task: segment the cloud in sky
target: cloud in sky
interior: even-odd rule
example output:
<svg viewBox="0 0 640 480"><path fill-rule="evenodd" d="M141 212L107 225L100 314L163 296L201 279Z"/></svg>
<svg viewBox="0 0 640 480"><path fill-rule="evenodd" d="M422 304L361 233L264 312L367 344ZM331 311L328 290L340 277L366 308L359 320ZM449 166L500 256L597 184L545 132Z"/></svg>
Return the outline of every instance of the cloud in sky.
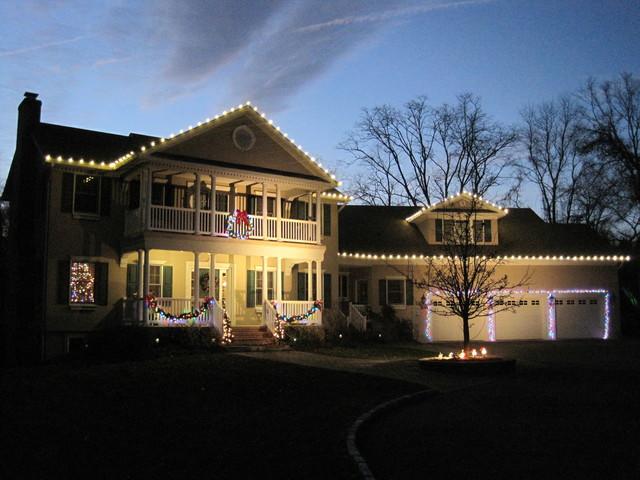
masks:
<svg viewBox="0 0 640 480"><path fill-rule="evenodd" d="M49 48L68 44L78 42L85 39L89 37L89 35L81 35L70 38L59 40L47 42L35 45L8 50L0 51L0 57L6 57L19 55Z"/></svg>
<svg viewBox="0 0 640 480"><path fill-rule="evenodd" d="M227 0L211 3L204 0L168 0L164 7L165 15L164 28L172 46L166 67L167 77L175 83L174 92L176 97L211 80L229 84L232 101L252 100L272 111L285 107L288 98L328 70L335 63L394 21L402 21L437 10L470 6L491 2L496 0L409 1L357 0L323 1L311 0L286 1L282 0L268 1ZM236 66L231 80L216 77L222 68L230 63Z"/></svg>

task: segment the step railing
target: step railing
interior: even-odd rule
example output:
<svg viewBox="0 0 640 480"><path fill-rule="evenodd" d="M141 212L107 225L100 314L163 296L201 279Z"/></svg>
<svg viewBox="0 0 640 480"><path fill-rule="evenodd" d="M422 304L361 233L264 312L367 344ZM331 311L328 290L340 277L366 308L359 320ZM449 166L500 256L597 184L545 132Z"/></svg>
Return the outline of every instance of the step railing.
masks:
<svg viewBox="0 0 640 480"><path fill-rule="evenodd" d="M276 326L277 319L277 313L275 309L269 300L263 300L262 312L263 320L268 329L275 338L279 338L276 331L277 325Z"/></svg>
<svg viewBox="0 0 640 480"><path fill-rule="evenodd" d="M357 306L352 303L349 303L348 325L351 325L358 330L362 331L362 332L366 331L367 325L367 316L363 314Z"/></svg>

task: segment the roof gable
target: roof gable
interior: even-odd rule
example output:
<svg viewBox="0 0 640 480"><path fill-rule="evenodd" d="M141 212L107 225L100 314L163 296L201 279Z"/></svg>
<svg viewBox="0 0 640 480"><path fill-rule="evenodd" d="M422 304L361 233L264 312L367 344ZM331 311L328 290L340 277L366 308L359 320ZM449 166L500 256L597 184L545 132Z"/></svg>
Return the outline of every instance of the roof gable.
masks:
<svg viewBox="0 0 640 480"><path fill-rule="evenodd" d="M453 195L437 203L423 207L405 219L409 222L418 222L426 218L428 213L438 213L447 212L451 213L468 211L473 207L477 212L494 213L499 217L506 215L509 210L489 201L478 195L467 191L463 191L456 195Z"/></svg>

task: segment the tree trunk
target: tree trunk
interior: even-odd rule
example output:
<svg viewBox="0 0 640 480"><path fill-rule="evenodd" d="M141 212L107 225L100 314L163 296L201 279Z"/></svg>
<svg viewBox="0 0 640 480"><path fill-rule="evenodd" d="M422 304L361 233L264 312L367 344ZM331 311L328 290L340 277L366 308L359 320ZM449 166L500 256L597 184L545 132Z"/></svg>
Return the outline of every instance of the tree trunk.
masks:
<svg viewBox="0 0 640 480"><path fill-rule="evenodd" d="M469 320L468 316L464 316L462 317L463 325L463 349L466 353L467 352L469 345L470 341Z"/></svg>

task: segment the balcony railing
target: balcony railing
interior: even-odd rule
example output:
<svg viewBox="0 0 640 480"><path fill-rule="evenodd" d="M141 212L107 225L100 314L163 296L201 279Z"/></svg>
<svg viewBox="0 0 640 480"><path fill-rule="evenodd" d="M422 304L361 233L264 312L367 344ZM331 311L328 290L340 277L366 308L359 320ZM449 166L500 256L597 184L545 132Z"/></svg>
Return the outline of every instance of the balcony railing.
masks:
<svg viewBox="0 0 640 480"><path fill-rule="evenodd" d="M227 236L227 230L228 212L215 212L213 222L211 212L206 210L200 210L199 231L195 232L196 222L196 209L153 205L150 208L149 221L149 229L155 231L221 236ZM280 218L280 235L278 235L278 220L274 217L267 217L266 228L266 240L279 240L302 243L317 243L319 234L317 221L312 220L301 220L284 218ZM126 211L125 226L125 234L130 235L143 230L140 209ZM264 224L262 215L249 215L254 227L251 237L255 239L264 239Z"/></svg>

